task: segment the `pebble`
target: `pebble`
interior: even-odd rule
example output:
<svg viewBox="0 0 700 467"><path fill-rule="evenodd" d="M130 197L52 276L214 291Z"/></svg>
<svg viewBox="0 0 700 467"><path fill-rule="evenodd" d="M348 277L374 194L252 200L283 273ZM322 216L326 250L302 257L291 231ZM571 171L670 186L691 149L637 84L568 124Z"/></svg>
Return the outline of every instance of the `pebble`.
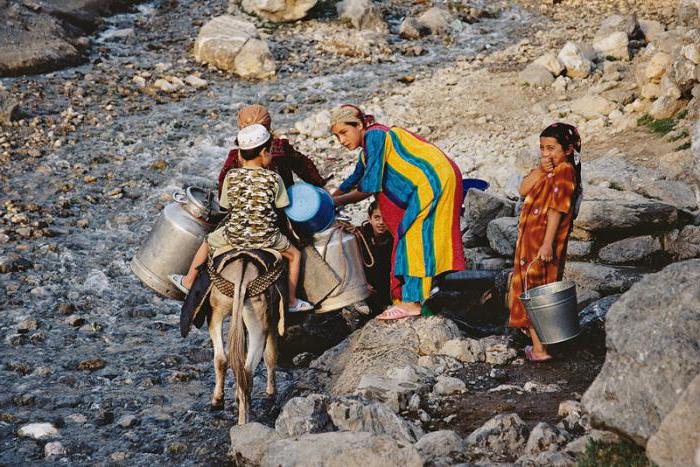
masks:
<svg viewBox="0 0 700 467"><path fill-rule="evenodd" d="M49 423L32 423L22 426L18 431L18 435L21 437L29 437L38 440L54 437L58 435L58 430L53 424Z"/></svg>
<svg viewBox="0 0 700 467"><path fill-rule="evenodd" d="M20 322L17 327L17 333L26 333L32 331L37 330L39 326L39 322L34 319L28 319Z"/></svg>
<svg viewBox="0 0 700 467"><path fill-rule="evenodd" d="M75 327L79 327L85 324L86 320L83 318L77 315L71 315L66 318L65 322L70 326Z"/></svg>
<svg viewBox="0 0 700 467"><path fill-rule="evenodd" d="M124 415L118 419L116 423L121 427L124 428L129 428L136 425L138 423L138 419L136 416L132 415Z"/></svg>
<svg viewBox="0 0 700 467"><path fill-rule="evenodd" d="M67 452L66 448L58 441L56 441L47 443L44 447L44 454L46 459L50 459L64 456L68 453Z"/></svg>

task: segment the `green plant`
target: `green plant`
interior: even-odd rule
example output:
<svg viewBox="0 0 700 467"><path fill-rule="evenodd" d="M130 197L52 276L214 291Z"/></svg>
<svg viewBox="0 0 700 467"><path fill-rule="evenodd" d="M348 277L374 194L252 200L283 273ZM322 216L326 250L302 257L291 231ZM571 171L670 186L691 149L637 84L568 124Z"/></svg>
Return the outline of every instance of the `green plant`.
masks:
<svg viewBox="0 0 700 467"><path fill-rule="evenodd" d="M596 441L590 441L587 446L585 452L577 459L577 467L650 467L654 465L647 459L643 449L629 442L625 441L615 444L608 444Z"/></svg>
<svg viewBox="0 0 700 467"><path fill-rule="evenodd" d="M675 117L677 121L680 120L685 119L688 114L688 109L686 108L682 110L681 110Z"/></svg>
<svg viewBox="0 0 700 467"><path fill-rule="evenodd" d="M650 129L654 133L664 135L668 133L674 129L675 125L674 120L669 118L663 119L655 119L651 116L649 114L645 114L636 121L639 126L645 126Z"/></svg>
<svg viewBox="0 0 700 467"><path fill-rule="evenodd" d="M689 149L691 146L691 142L686 142L676 147L675 150L678 151Z"/></svg>
<svg viewBox="0 0 700 467"><path fill-rule="evenodd" d="M605 60L613 62L621 60L619 58L609 55L605 57Z"/></svg>

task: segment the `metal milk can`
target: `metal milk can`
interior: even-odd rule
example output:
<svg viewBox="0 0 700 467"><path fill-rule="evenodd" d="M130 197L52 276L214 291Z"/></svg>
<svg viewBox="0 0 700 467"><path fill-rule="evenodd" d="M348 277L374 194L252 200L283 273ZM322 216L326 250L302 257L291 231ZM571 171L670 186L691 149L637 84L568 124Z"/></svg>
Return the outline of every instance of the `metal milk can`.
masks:
<svg viewBox="0 0 700 467"><path fill-rule="evenodd" d="M174 201L165 206L150 232L146 241L133 258L130 265L132 270L144 284L160 294L172 298L182 300L184 296L168 279L168 274L186 274L193 258L206 235L215 229L217 224L226 214L219 206L215 194L196 187L190 187L184 192L177 192L173 194Z"/></svg>
<svg viewBox="0 0 700 467"><path fill-rule="evenodd" d="M341 280L340 284L319 304L315 312L325 312L340 309L365 299L370 295L368 289L358 242L355 236L336 225L313 236L314 247L327 263L336 273Z"/></svg>

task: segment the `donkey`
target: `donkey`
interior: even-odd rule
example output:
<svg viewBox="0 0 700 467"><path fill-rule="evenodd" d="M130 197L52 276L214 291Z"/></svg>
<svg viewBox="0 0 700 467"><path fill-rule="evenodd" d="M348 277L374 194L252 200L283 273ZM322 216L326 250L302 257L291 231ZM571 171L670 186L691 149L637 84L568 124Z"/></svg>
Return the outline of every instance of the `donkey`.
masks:
<svg viewBox="0 0 700 467"><path fill-rule="evenodd" d="M267 371L266 395L271 396L276 393L275 376L275 369L277 361L277 346L276 327L272 322L272 310L267 293L251 297L246 297L247 285L259 275L257 267L248 259L238 259L226 265L219 275L235 285L235 299L228 296L212 285L210 297L211 313L208 327L214 350L214 362L216 381L211 405L213 409L222 409L224 405L224 388L227 360L234 374L236 380L238 405L238 425L247 423L253 380L253 374L263 356ZM228 315L232 317L228 334L227 351L224 350L223 335L223 322ZM248 337L247 354L246 351L246 330Z"/></svg>

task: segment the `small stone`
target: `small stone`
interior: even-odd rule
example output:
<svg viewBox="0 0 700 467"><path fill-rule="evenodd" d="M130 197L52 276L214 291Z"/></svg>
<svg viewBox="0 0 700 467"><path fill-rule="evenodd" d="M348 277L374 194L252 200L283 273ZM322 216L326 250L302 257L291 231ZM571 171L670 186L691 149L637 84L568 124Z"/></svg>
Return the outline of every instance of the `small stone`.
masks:
<svg viewBox="0 0 700 467"><path fill-rule="evenodd" d="M585 57L581 48L572 42L567 42L558 55L558 59L566 69L567 76L574 78L585 78L590 74L593 64L589 59Z"/></svg>
<svg viewBox="0 0 700 467"><path fill-rule="evenodd" d="M129 428L134 426L138 424L138 419L136 416L132 415L124 415L118 419L116 423L121 427L124 428Z"/></svg>
<svg viewBox="0 0 700 467"><path fill-rule="evenodd" d="M532 63L519 73L518 77L521 82L529 85L543 87L552 84L555 80L551 72L542 66L536 63Z"/></svg>
<svg viewBox="0 0 700 467"><path fill-rule="evenodd" d="M62 303L57 306L57 310L60 314L67 315L73 313L76 309L74 305L70 303Z"/></svg>
<svg viewBox="0 0 700 467"><path fill-rule="evenodd" d="M132 80L136 85L137 87L141 89L145 88L147 84L145 79L143 77L139 76L134 76L132 79Z"/></svg>
<svg viewBox="0 0 700 467"><path fill-rule="evenodd" d="M565 67L559 61L555 55L551 53L547 53L534 61L533 63L541 66L548 70L553 76L557 77L565 71Z"/></svg>
<svg viewBox="0 0 700 467"><path fill-rule="evenodd" d="M36 330L38 329L39 325L38 321L33 319L28 319L20 322L17 327L17 332L20 333L25 333Z"/></svg>
<svg viewBox="0 0 700 467"><path fill-rule="evenodd" d="M94 371L104 368L107 362L100 358L93 358L91 359L83 360L77 365L77 369L81 370Z"/></svg>
<svg viewBox="0 0 700 467"><path fill-rule="evenodd" d="M85 324L86 320L83 318L77 315L71 315L66 318L65 322L70 326L75 327L79 327Z"/></svg>
<svg viewBox="0 0 700 467"><path fill-rule="evenodd" d="M57 441L47 443L44 447L44 454L46 459L53 459L53 458L65 456L67 452L64 446Z"/></svg>
<svg viewBox="0 0 700 467"><path fill-rule="evenodd" d="M208 86L208 82L205 80L197 76L193 75L188 75L184 80L184 82L193 87L196 89L206 89Z"/></svg>
<svg viewBox="0 0 700 467"><path fill-rule="evenodd" d="M556 384L545 384L532 381L527 381L523 387L526 392L549 393L555 392L559 392L562 390L561 387Z"/></svg>
<svg viewBox="0 0 700 467"><path fill-rule="evenodd" d="M450 395L456 393L462 393L466 392L466 385L464 382L457 378L445 376L437 376L437 382L432 390L439 395Z"/></svg>

